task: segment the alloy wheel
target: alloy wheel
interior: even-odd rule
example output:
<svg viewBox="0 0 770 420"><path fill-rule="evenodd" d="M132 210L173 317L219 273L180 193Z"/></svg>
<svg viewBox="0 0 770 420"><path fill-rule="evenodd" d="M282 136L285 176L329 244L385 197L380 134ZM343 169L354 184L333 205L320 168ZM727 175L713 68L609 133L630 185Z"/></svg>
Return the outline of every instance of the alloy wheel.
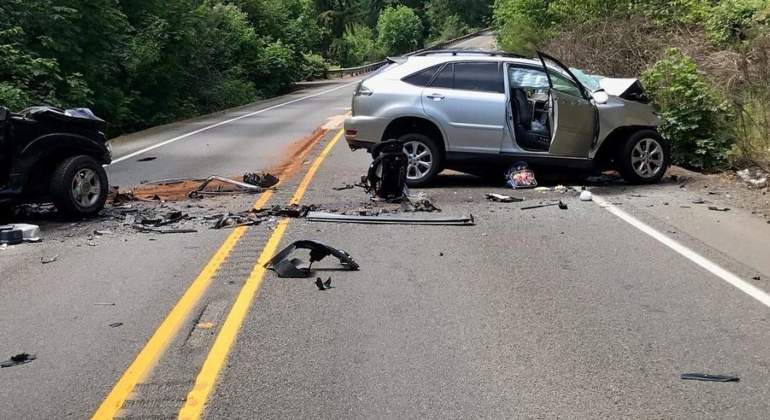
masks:
<svg viewBox="0 0 770 420"><path fill-rule="evenodd" d="M631 157L631 165L635 173L642 178L651 178L658 174L663 168L664 160L664 151L662 146L657 140L650 138L643 138L636 144L632 150Z"/></svg>
<svg viewBox="0 0 770 420"><path fill-rule="evenodd" d="M407 174L407 180L419 180L426 176L430 171L434 163L433 155L427 145L419 141L409 140L404 143L403 150L408 159Z"/></svg>
<svg viewBox="0 0 770 420"><path fill-rule="evenodd" d="M74 201L79 205L83 207L90 207L97 203L101 190L101 182L97 173L93 170L89 168L83 168L76 173L73 179L71 191Z"/></svg>

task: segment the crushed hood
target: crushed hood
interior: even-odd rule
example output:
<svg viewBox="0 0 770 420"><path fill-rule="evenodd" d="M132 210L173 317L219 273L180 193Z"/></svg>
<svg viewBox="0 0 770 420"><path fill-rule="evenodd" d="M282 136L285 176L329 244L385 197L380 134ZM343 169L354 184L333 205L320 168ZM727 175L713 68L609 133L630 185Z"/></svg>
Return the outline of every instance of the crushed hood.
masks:
<svg viewBox="0 0 770 420"><path fill-rule="evenodd" d="M640 81L636 78L602 78L599 82L602 89L607 93L611 95L620 97L628 100L645 101L644 90Z"/></svg>

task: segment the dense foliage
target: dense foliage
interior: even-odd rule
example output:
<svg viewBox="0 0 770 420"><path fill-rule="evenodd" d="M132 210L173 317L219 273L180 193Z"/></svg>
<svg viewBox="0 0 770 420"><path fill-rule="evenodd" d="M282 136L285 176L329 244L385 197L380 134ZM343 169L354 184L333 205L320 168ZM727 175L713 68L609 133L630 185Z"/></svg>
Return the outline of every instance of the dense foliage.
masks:
<svg viewBox="0 0 770 420"><path fill-rule="evenodd" d="M61 106L89 106L109 122L111 135L242 104L282 92L298 80L320 78L330 66L353 66L381 59L384 54L398 54L422 46L424 41L455 36L486 23L490 10L488 1L467 0L34 0L2 0L0 8L0 105L15 109L42 104Z"/></svg>
<svg viewBox="0 0 770 420"><path fill-rule="evenodd" d="M536 49L543 49L560 56L568 63L595 73L618 77L637 77L643 73L643 80L663 118L663 132L673 141L674 163L697 169L717 169L729 163L740 165L770 163L770 86L770 60L767 52L770 45L770 0L495 0L494 21L501 47L507 50L530 54Z"/></svg>

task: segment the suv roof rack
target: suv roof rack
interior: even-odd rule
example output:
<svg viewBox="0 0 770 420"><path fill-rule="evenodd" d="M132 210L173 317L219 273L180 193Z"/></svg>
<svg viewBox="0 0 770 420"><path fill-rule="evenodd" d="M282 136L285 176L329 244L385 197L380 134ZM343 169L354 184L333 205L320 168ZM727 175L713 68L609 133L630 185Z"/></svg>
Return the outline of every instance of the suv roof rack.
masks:
<svg viewBox="0 0 770 420"><path fill-rule="evenodd" d="M438 49L434 50L423 51L413 55L416 56L424 56L436 54L450 54L454 56L460 55L473 54L495 56L515 58L522 58L524 59L528 57L517 54L491 50L482 50L460 49Z"/></svg>

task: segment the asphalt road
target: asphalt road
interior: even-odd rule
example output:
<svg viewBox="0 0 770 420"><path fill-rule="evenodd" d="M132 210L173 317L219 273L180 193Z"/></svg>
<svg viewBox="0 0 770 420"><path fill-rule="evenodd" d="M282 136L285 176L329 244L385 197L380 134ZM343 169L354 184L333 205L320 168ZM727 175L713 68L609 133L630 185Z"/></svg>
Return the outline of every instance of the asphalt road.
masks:
<svg viewBox="0 0 770 420"><path fill-rule="evenodd" d="M745 211L714 212L692 201L706 194L671 182L641 188L616 184L590 187L599 200L580 202L575 192L514 192L526 201L508 204L485 201L485 192L513 192L471 176L447 172L426 192L447 216L472 213L478 224L466 227L349 225L275 220L240 230L199 229L195 234L151 235L122 230L94 238L93 230L111 226L109 219L78 223L45 222L43 242L0 250L0 360L20 352L34 353L38 359L24 365L0 369L0 419L89 418L117 395L122 403L111 413L120 418L174 418L180 413L198 413L209 419L289 418L766 418L770 403L768 308L760 299L770 287L769 224ZM141 133L115 143L117 163L107 168L114 183L129 187L146 179L232 175L279 166L297 142L347 109L353 87L339 84L306 87L285 97ZM333 189L358 180L371 159L363 151L351 152L341 139L323 154L339 131L333 128L300 160L305 162L270 195L221 197L172 204L191 213L199 206L226 211L245 210L261 199L265 207L293 200L339 210L371 205L361 189ZM318 263L319 275L332 278L334 288L319 292L311 279L282 279L260 269L265 256L297 239L316 239L348 251L362 266L356 273L334 270L331 260ZM678 376L685 371L738 375L738 383L683 382ZM559 199L567 203L567 210L550 207L523 211L522 207ZM581 177L562 177L559 182L583 185ZM744 283L728 283L732 278L708 264L716 264ZM722 196L705 196L716 205L729 205ZM39 259L56 255L57 261L43 265ZM537 174L547 185L550 174Z"/></svg>

